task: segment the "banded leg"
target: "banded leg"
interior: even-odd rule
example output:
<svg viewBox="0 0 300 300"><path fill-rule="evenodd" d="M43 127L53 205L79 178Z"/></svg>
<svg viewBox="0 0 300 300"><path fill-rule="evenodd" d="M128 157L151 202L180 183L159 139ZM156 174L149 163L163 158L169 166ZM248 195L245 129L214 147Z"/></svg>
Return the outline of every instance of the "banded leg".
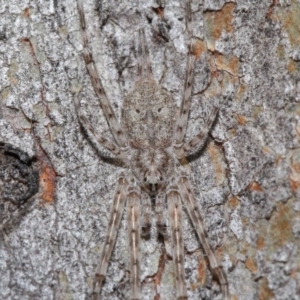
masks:
<svg viewBox="0 0 300 300"><path fill-rule="evenodd" d="M93 300L99 300L100 298L101 289L107 273L107 269L108 265L112 252L115 242L123 211L124 211L124 206L126 199L126 195L127 191L128 183L123 174L118 180L118 185L115 193L111 212L104 245L101 256L100 261L97 267L95 276L93 284Z"/></svg>
<svg viewBox="0 0 300 300"><path fill-rule="evenodd" d="M172 190L167 193L167 200L169 213L169 217L171 226L171 235L173 254L173 258L175 270L176 284L175 282L177 300L187 300L187 293L184 275L184 248L183 243L182 224L181 217L182 213L181 202L180 194L176 190Z"/></svg>
<svg viewBox="0 0 300 300"><path fill-rule="evenodd" d="M102 108L111 131L118 145L122 147L126 148L128 143L128 139L126 134L124 130L121 126L117 119L110 102L108 99L97 71L94 59L90 48L89 48L87 35L86 30L86 25L84 13L82 0L77 0L79 15L84 48L83 51L83 57L87 67L88 72L91 78L91 80L94 90L97 95L99 99L100 107Z"/></svg>
<svg viewBox="0 0 300 300"><path fill-rule="evenodd" d="M122 152L118 146L114 143L100 134L95 132L95 131L93 127L87 119L80 111L80 105L78 100L76 96L74 101L76 113L80 124L83 128L86 131L91 133L96 140L98 142L104 147L114 154L118 157L121 157L123 153Z"/></svg>
<svg viewBox="0 0 300 300"><path fill-rule="evenodd" d="M140 227L139 223L140 217L140 194L135 190L131 190L133 191L129 191L128 196L127 202L128 208L128 225L129 241L131 253L130 262L130 280L131 290L130 294L131 300L141 300L140 293Z"/></svg>
<svg viewBox="0 0 300 300"><path fill-rule="evenodd" d="M191 100L192 87L194 75L194 65L196 57L193 53L193 44L191 22L191 5L190 0L186 0L186 28L189 40L187 62L184 89L183 95L180 108L180 114L176 122L173 140L175 140L175 149L180 148L182 144L186 132L188 116L190 108Z"/></svg>
<svg viewBox="0 0 300 300"><path fill-rule="evenodd" d="M227 278L225 273L220 263L214 253L209 243L209 240L206 232L204 228L202 218L191 187L190 183L186 177L181 177L178 183L179 184L180 192L184 205L185 205L191 220L206 254L207 254L210 266L213 273L217 278L221 287L222 295L224 300L230 300L229 294Z"/></svg>
<svg viewBox="0 0 300 300"><path fill-rule="evenodd" d="M166 238L167 237L167 233L165 219L164 214L163 214L166 208L165 205L165 194L158 194L156 198L155 207L156 223L158 232L164 237Z"/></svg>
<svg viewBox="0 0 300 300"><path fill-rule="evenodd" d="M204 146L209 132L210 132L211 128L217 117L219 108L218 107L214 107L214 108L208 119L206 123L206 127L192 139L182 145L181 147L175 148L176 155L178 159L180 159L198 151Z"/></svg>
<svg viewBox="0 0 300 300"><path fill-rule="evenodd" d="M142 204L143 210L142 208L143 219L141 229L141 236L145 238L149 238L150 237L151 223L151 200L148 194L143 193L142 196Z"/></svg>
<svg viewBox="0 0 300 300"><path fill-rule="evenodd" d="M152 70L149 55L149 50L147 44L145 35L145 31L144 29L140 29L138 33L138 70L139 80L146 78L152 78ZM146 69L146 73L145 71L144 69Z"/></svg>

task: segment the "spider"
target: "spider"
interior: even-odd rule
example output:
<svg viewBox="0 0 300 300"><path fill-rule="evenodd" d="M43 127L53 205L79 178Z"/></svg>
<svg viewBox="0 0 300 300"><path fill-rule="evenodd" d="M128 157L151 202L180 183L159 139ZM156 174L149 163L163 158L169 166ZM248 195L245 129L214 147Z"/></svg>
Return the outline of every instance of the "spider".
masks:
<svg viewBox="0 0 300 300"><path fill-rule="evenodd" d="M126 169L119 177L115 193L103 249L93 282L93 299L100 299L101 289L107 273L107 269L115 242L125 204L127 202L128 218L128 229L130 253L130 300L141 299L139 246L141 236L146 236L150 234L150 221L149 212L151 208L150 204L143 205L142 215L143 219L140 227L141 211L141 201L145 198L149 200L154 199L154 207L158 232L166 238L166 226L163 213L164 207L168 206L169 217L176 286L176 296L178 300L187 299L187 289L184 277L184 250L181 220L182 211L181 202L183 202L200 241L208 257L211 270L216 277L221 287L223 299L228 300L229 296L227 278L210 245L194 195L187 175L180 163L181 159L202 148L219 111L216 106L207 121L207 126L189 141L184 141L190 107L195 59L191 25L192 12L190 0L186 0L186 29L189 39L185 84L179 114L177 119L174 101L168 92L160 87L153 78L147 45L144 30L140 29L138 33L138 73L139 79L135 84L134 88L123 101L121 122L118 121L98 75L92 53L89 46L82 0L77 0L81 32L83 40L83 57L95 92L99 98L100 105L103 111L113 137L114 142L95 132L92 126L85 116L80 113L80 104L76 99L75 106L79 121L84 129L90 132L100 144L110 151L113 155L123 161Z"/></svg>

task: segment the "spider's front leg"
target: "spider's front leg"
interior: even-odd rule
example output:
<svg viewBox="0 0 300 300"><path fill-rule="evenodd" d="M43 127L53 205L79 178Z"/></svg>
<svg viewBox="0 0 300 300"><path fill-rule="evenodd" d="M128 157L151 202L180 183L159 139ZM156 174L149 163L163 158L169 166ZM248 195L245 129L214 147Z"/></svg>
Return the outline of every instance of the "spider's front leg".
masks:
<svg viewBox="0 0 300 300"><path fill-rule="evenodd" d="M187 178L183 176L178 181L178 185L180 190L180 194L183 202L188 212L190 218L195 229L202 246L205 252L208 257L210 267L214 275L216 276L221 288L223 300L229 300L230 298L229 294L228 283L226 275L221 265L213 251L209 243L208 236L204 227L201 215L191 186Z"/></svg>
<svg viewBox="0 0 300 300"><path fill-rule="evenodd" d="M129 242L131 254L130 259L130 281L131 289L130 294L131 300L140 300L140 246L139 248L140 242L140 223L139 225L140 217L140 203L141 199L140 192L134 188L130 187L128 191L127 205L128 209L128 224Z"/></svg>
<svg viewBox="0 0 300 300"><path fill-rule="evenodd" d="M124 209L125 202L127 198L128 214L128 228L130 251L131 255L130 260L130 283L131 287L130 296L130 300L140 300L140 247L139 249L140 241L140 202L141 200L140 191L130 186L123 173L118 180L118 185L115 193L111 212L107 231L105 239L104 247L102 252L100 261L97 267L93 287L93 300L99 300L102 286L106 276L108 265L116 239L117 233Z"/></svg>
<svg viewBox="0 0 300 300"><path fill-rule="evenodd" d="M125 177L123 173L119 178L117 188L115 193L113 202L109 221L106 235L104 245L101 256L100 261L97 267L93 284L93 300L99 300L100 298L101 289L107 273L107 269L108 265L112 252L116 239L117 233L120 223L126 199L128 186L128 182Z"/></svg>
<svg viewBox="0 0 300 300"><path fill-rule="evenodd" d="M171 187L167 192L167 200L169 213L169 217L171 226L171 236L173 253L173 257L175 272L176 284L175 282L176 288L176 292L177 300L184 300L188 299L187 296L187 292L184 273L184 248L183 243L182 224L181 217L182 213L181 202L181 198L179 193L176 188Z"/></svg>

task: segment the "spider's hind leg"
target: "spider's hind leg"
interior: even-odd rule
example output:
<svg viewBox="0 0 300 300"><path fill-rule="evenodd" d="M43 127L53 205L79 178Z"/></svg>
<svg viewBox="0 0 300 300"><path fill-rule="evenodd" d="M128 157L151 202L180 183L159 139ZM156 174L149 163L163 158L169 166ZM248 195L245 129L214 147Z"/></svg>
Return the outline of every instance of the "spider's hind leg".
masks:
<svg viewBox="0 0 300 300"><path fill-rule="evenodd" d="M138 31L138 75L140 80L146 78L152 78L152 71L149 54L149 50L147 44L145 33L145 29L143 28Z"/></svg>
<svg viewBox="0 0 300 300"><path fill-rule="evenodd" d="M83 42L83 56L86 66L88 72L90 76L93 87L95 92L98 97L100 106L102 109L106 118L107 122L117 144L122 148L127 148L128 144L128 138L126 133L118 121L114 111L111 103L106 94L97 70L93 55L88 42L86 21L84 13L83 4L83 0L77 0L77 4L80 22L80 26Z"/></svg>
<svg viewBox="0 0 300 300"><path fill-rule="evenodd" d="M194 70L195 66L194 66L196 58L194 54L194 40L192 36L192 19L191 4L191 0L186 0L186 29L188 36L189 41L186 66L186 71L184 89L181 102L179 116L176 121L174 134L172 139L175 141L174 145L174 149L176 150L181 147L186 133L188 117L190 108L192 91L192 86L194 78Z"/></svg>

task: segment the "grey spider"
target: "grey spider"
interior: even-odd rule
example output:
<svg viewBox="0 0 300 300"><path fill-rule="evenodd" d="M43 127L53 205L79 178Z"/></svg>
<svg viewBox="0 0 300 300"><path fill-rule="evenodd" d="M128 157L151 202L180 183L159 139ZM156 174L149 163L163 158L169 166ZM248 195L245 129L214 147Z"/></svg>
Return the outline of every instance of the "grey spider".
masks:
<svg viewBox="0 0 300 300"><path fill-rule="evenodd" d="M123 101L121 122L118 121L98 75L92 53L89 47L86 30L86 24L82 0L78 0L78 9L84 46L83 56L95 92L99 98L101 106L114 139L112 141L95 132L91 124L80 112L80 104L75 100L75 105L79 120L82 126L93 135L99 143L125 163L126 169L119 178L115 193L103 250L96 272L93 285L93 298L99 300L102 286L106 276L109 262L115 242L123 211L126 201L128 208L128 229L130 253L130 300L141 299L140 269L139 248L141 234L148 235L150 230L150 222L149 213L151 209L150 204L143 205L143 223L140 227L141 202L143 197L149 198L155 198L155 208L157 227L162 236L166 236L166 227L164 219L163 210L167 203L171 230L172 253L175 271L177 300L188 299L184 273L184 248L183 244L181 218L182 213L181 202L183 202L200 241L207 255L211 270L217 278L222 290L223 300L229 300L229 295L227 278L210 245L208 239L189 179L180 164L182 158L202 148L217 115L217 108L215 108L208 119L206 128L190 140L185 142L185 137L190 106L195 62L191 25L192 12L190 0L186 0L186 30L190 41L187 60L186 77L179 115L176 120L176 111L174 102L170 94L159 86L153 79L144 30L139 30L139 40L138 51L139 55L138 70L139 79L131 93Z"/></svg>

